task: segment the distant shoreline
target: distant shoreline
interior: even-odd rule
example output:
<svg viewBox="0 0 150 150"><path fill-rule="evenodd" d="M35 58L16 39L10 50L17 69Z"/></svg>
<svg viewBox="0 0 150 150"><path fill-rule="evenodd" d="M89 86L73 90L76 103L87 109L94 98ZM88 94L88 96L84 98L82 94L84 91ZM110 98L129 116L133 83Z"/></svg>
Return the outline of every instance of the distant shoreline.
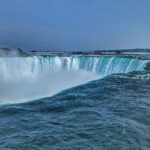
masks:
<svg viewBox="0 0 150 150"><path fill-rule="evenodd" d="M50 55L54 56L58 55L56 56L62 56L79 55L95 55L93 56L98 55L149 55L150 57L150 49L128 49L112 50L101 50L85 51L37 51L39 50L26 51L19 48L15 49L4 48L0 48L0 56L50 56Z"/></svg>
<svg viewBox="0 0 150 150"><path fill-rule="evenodd" d="M71 55L138 55L145 54L143 55L147 54L150 55L150 49L126 49L122 50L101 50L85 51L34 51L36 50L27 52L32 55L44 55L42 56L46 55L44 56L49 55L56 55L60 56Z"/></svg>

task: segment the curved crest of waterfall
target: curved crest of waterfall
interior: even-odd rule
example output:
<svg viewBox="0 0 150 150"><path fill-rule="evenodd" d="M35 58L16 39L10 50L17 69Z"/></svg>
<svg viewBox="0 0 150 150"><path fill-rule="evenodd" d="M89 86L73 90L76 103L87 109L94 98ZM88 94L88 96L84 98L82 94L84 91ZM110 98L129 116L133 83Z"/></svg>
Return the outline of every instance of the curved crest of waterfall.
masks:
<svg viewBox="0 0 150 150"><path fill-rule="evenodd" d="M133 71L142 70L143 70L146 64L146 62L137 58L118 57L116 56L101 56L97 57L83 56L76 56L62 57L54 56L56 57L50 56L45 57L39 56L36 56L32 57L1 57L0 60L1 67L0 68L0 75L4 77L5 78L9 77L10 78L14 78L26 76L31 76L39 74L48 72L52 70L55 71L67 70L71 71L75 71L84 70L90 72L94 72L98 74L102 77L112 74L117 73L125 73Z"/></svg>

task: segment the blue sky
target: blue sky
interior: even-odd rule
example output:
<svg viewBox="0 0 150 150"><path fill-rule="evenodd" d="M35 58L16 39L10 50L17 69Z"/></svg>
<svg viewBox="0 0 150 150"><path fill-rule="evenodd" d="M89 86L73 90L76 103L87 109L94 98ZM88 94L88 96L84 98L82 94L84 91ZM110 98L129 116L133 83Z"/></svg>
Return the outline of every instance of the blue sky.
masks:
<svg viewBox="0 0 150 150"><path fill-rule="evenodd" d="M0 0L0 47L9 47L13 48L20 47L26 49L51 50L82 50L105 49L132 48L150 48L150 0Z"/></svg>

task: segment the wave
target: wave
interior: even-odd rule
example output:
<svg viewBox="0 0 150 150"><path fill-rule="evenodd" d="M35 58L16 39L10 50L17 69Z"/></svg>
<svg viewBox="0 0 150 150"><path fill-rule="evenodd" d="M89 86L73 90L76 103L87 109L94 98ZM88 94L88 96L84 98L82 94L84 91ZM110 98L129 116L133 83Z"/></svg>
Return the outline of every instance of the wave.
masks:
<svg viewBox="0 0 150 150"><path fill-rule="evenodd" d="M109 56L69 56L65 57L53 56L35 56L33 57L1 57L0 60L1 67L0 68L0 102L3 103L25 102L25 101L37 99L39 98L51 96L65 89L89 82L90 81L102 78L111 74L118 73L128 73L128 72L144 70L146 65L147 61L136 58L131 57Z"/></svg>

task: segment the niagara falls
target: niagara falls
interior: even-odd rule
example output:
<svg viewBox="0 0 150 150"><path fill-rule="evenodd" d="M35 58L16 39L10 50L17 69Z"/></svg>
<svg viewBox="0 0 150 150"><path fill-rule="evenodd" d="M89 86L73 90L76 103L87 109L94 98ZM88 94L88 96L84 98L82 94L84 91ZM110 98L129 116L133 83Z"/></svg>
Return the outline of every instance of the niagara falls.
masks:
<svg viewBox="0 0 150 150"><path fill-rule="evenodd" d="M1 85L0 90L1 99L5 99L5 101L1 101L1 103L16 102L20 103L24 101L32 100L53 95L61 91L74 86L83 84L93 80L99 79L114 73L125 73L139 70L143 70L146 64L146 61L135 58L122 57L112 56L86 56L70 56L66 57L52 56L41 57L43 56L23 57L1 57L0 60L1 65L0 72L1 79L0 80Z"/></svg>
<svg viewBox="0 0 150 150"><path fill-rule="evenodd" d="M127 0L125 1L115 0L32 0L1 0L0 3L0 150L150 150L150 18L150 1L146 0Z"/></svg>

